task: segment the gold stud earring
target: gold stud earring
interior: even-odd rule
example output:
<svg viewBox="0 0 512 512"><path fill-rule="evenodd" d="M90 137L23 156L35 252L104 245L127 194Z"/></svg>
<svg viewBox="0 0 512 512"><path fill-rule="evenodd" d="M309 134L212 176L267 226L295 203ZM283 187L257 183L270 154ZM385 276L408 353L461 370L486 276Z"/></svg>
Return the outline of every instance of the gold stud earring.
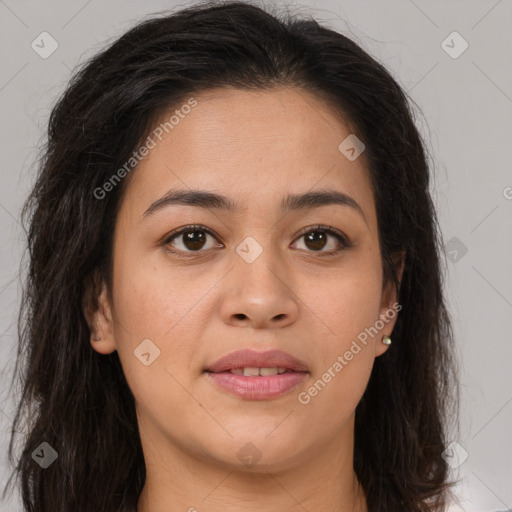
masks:
<svg viewBox="0 0 512 512"><path fill-rule="evenodd" d="M382 343L386 345L390 345L392 343L391 339L388 335L384 335L382 339Z"/></svg>

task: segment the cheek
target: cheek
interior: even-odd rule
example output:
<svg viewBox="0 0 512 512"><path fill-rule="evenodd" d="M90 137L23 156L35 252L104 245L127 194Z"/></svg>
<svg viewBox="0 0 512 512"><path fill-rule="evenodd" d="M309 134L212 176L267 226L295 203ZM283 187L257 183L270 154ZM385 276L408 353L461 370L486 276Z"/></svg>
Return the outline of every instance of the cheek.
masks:
<svg viewBox="0 0 512 512"><path fill-rule="evenodd" d="M317 416L331 418L320 428L331 429L342 423L353 413L365 390L370 377L375 357L374 344L379 341L377 337L372 338L365 333L379 320L382 286L379 260L373 256L366 258L360 258L355 264L349 263L335 276L328 280L324 280L315 293L311 293L303 300L309 304L315 304L310 308L318 313L318 317L314 316L312 322L318 326L315 343L319 361L310 386L298 401Z"/></svg>
<svg viewBox="0 0 512 512"><path fill-rule="evenodd" d="M315 428L319 437L329 438L335 435L341 425L345 424L354 413L367 387L371 374L374 361L373 352L370 347L361 346L356 350L347 352L352 353L350 361L346 356L344 351L337 355L312 382L310 386L302 392L299 398L300 406L308 416L311 428ZM320 423L317 418L324 418Z"/></svg>
<svg viewBox="0 0 512 512"><path fill-rule="evenodd" d="M331 363L333 356L342 351L348 350L352 341L367 328L374 325L379 318L382 288L382 274L380 270L380 262L376 256L369 252L359 257L352 257L345 262L336 271L332 271L325 275L310 275L304 278L302 295L305 306L304 314L311 317L311 323L317 326L317 343L321 343L322 347L321 352L325 357L324 364Z"/></svg>
<svg viewBox="0 0 512 512"><path fill-rule="evenodd" d="M185 271L165 264L165 259L160 254L155 258L140 256L128 256L129 250L117 258L114 276L115 340L123 369L131 389L139 405L157 410L162 403L185 404L188 397L181 386L188 387L194 374L198 371L196 357L200 348L199 344L208 319L212 318L217 303L211 300L219 276L208 270ZM151 362L146 367L145 362Z"/></svg>
<svg viewBox="0 0 512 512"><path fill-rule="evenodd" d="M124 339L140 340L148 338L160 343L182 339L188 330L192 333L200 327L197 321L196 309L203 299L214 286L219 277L205 267L201 270L198 266L193 270L171 265L161 251L154 251L150 254L133 251L132 257L125 254L118 257L114 274L114 293L116 317L119 321L121 330L118 334ZM195 322L189 321L192 315Z"/></svg>

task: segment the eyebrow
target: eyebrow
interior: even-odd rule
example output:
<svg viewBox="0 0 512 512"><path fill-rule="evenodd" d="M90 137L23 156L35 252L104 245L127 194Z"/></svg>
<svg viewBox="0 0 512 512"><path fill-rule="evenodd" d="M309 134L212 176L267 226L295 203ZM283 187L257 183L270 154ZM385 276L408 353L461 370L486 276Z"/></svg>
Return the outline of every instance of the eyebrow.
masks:
<svg viewBox="0 0 512 512"><path fill-rule="evenodd" d="M209 209L222 210L235 213L239 211L239 206L228 197L211 192L202 190L192 190L171 190L162 197L153 202L144 213L143 217L148 216L166 207L174 205L185 205ZM364 213L359 204L350 196L342 192L329 189L324 190L308 192L301 194L290 194L282 200L280 207L283 212L300 210L320 207L328 205L339 205L349 207L355 210L366 221Z"/></svg>

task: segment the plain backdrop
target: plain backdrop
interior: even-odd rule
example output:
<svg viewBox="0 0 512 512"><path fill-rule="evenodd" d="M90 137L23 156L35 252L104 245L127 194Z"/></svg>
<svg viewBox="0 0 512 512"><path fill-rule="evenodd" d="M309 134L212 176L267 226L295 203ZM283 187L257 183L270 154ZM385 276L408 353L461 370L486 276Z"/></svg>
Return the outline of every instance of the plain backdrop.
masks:
<svg viewBox="0 0 512 512"><path fill-rule="evenodd" d="M467 512L512 509L512 338L512 149L512 44L512 5L510 0L449 1L443 0L308 1L270 4L307 14L354 39L388 68L417 105L417 122L431 155L434 177L432 189L440 217L448 264L446 291L454 321L462 383L461 435L452 434L458 456L468 457L454 472L461 479L457 492ZM34 179L39 148L44 139L49 110L72 75L73 69L145 16L188 4L167 0L76 0L0 0L0 228L0 485L4 485L10 470L5 456L14 403L8 393L16 346L16 318L20 295L20 263L26 241L19 220L20 209ZM0 503L0 512L22 512L16 496L10 502Z"/></svg>

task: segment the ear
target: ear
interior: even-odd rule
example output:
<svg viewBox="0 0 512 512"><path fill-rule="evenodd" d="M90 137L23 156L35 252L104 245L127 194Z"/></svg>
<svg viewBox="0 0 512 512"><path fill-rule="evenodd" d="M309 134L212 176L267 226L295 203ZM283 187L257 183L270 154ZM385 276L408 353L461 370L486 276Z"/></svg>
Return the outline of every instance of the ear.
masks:
<svg viewBox="0 0 512 512"><path fill-rule="evenodd" d="M105 280L100 274L99 271L95 271L86 281L83 302L83 312L90 331L90 342L93 349L102 354L109 354L116 350L116 345L113 333L113 325L112 308L108 298L107 287Z"/></svg>
<svg viewBox="0 0 512 512"><path fill-rule="evenodd" d="M383 288L381 298L380 319L384 324L377 336L377 342L375 348L375 355L379 356L386 352L389 346L381 342L384 335L391 336L394 327L401 307L398 303L398 294L394 283L390 278ZM393 269L398 281L398 288L399 290L405 265L405 251L401 251L394 254L392 258L393 262Z"/></svg>

